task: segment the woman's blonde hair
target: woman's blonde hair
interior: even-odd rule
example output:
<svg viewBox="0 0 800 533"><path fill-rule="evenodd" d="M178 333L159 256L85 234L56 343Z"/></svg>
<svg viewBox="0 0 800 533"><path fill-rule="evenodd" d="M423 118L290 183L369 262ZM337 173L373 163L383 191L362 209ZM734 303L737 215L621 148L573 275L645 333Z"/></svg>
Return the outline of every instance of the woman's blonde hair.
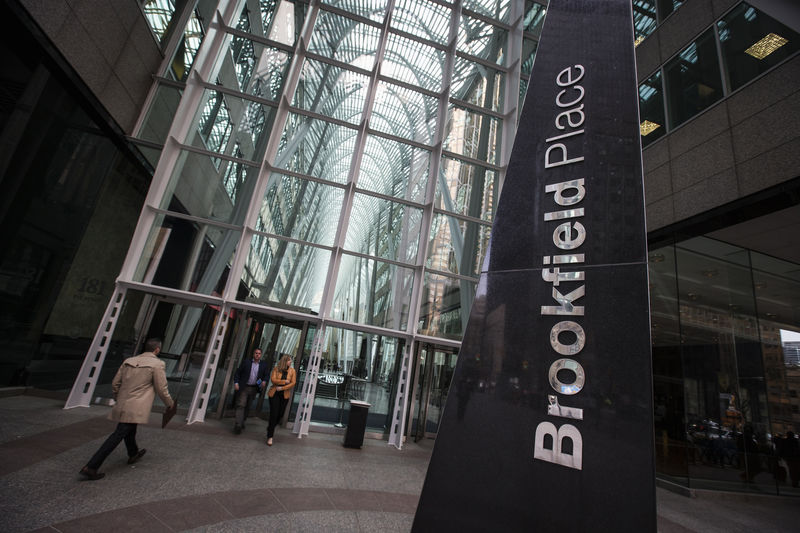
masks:
<svg viewBox="0 0 800 533"><path fill-rule="evenodd" d="M287 371L289 367L292 360L291 356L287 354L284 354L280 359L277 366L277 369L282 372Z"/></svg>

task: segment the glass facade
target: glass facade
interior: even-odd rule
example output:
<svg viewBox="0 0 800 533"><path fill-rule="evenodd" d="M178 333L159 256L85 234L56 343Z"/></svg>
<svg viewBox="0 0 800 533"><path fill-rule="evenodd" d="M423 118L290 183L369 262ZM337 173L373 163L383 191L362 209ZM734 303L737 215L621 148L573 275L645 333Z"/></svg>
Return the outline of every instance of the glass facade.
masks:
<svg viewBox="0 0 800 533"><path fill-rule="evenodd" d="M455 4L432 0L398 0L394 2L267 0L257 2L201 0L185 5L169 1L143 2L145 15L166 56L176 58L159 76L133 140L155 156L154 185L133 239L131 259L124 265L115 294L144 294L134 327L140 336L163 336L167 353L178 357L172 379L191 380L191 361L203 353L214 377L209 383L192 382L204 391L204 406L190 408L224 416L232 368L257 345L273 360L280 352L294 355L303 383L296 388L292 411L305 410L305 392L313 397L312 424L341 423L343 400L358 397L371 403L369 431L388 433L400 379L401 362L423 341L455 358L489 240L497 190L502 178L545 11L545 3L479 0ZM212 354L219 340L219 359Z"/></svg>
<svg viewBox="0 0 800 533"><path fill-rule="evenodd" d="M700 236L668 246L653 248L649 251L650 268L657 472L665 478L688 487L722 490L738 490L787 495L800 495L796 458L790 451L797 443L795 435L800 425L800 357L800 318L797 313L797 303L800 299L800 279L798 265Z"/></svg>

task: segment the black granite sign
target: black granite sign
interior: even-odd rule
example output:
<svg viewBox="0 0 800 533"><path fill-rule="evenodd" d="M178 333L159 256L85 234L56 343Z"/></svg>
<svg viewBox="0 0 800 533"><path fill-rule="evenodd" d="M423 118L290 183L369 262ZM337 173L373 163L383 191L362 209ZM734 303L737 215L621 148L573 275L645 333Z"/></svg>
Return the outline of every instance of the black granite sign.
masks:
<svg viewBox="0 0 800 533"><path fill-rule="evenodd" d="M631 6L630 0L551 0L491 237L489 256L481 276L414 523L415 531L656 532L651 364L645 222Z"/></svg>

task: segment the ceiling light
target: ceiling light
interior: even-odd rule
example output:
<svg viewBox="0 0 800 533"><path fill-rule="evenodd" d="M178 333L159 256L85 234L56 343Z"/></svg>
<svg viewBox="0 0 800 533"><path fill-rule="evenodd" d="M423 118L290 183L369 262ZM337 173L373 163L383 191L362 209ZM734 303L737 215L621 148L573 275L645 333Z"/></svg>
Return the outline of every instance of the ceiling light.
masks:
<svg viewBox="0 0 800 533"><path fill-rule="evenodd" d="M774 33L770 33L744 51L746 53L758 59L763 59L770 54L782 46L787 44L788 40Z"/></svg>
<svg viewBox="0 0 800 533"><path fill-rule="evenodd" d="M637 47L644 39L644 37L642 36L637 37L634 42L634 47Z"/></svg>
<svg viewBox="0 0 800 533"><path fill-rule="evenodd" d="M660 127L660 125L652 122L648 120L644 120L640 125L640 132L643 137Z"/></svg>
<svg viewBox="0 0 800 533"><path fill-rule="evenodd" d="M662 262L665 260L665 256L663 254L657 253L656 254L652 254L650 257L651 262Z"/></svg>

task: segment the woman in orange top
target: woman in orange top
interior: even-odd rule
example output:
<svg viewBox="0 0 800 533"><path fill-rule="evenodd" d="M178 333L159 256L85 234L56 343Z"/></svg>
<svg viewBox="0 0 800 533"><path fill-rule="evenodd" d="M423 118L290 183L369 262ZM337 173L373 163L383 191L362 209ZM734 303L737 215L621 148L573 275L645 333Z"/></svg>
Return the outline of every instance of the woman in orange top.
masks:
<svg viewBox="0 0 800 533"><path fill-rule="evenodd" d="M274 431L283 415L288 401L291 396L292 390L296 383L296 373L292 366L292 359L290 355L283 355L276 366L271 373L271 385L268 392L270 406L269 421L267 432L267 445L272 446Z"/></svg>

